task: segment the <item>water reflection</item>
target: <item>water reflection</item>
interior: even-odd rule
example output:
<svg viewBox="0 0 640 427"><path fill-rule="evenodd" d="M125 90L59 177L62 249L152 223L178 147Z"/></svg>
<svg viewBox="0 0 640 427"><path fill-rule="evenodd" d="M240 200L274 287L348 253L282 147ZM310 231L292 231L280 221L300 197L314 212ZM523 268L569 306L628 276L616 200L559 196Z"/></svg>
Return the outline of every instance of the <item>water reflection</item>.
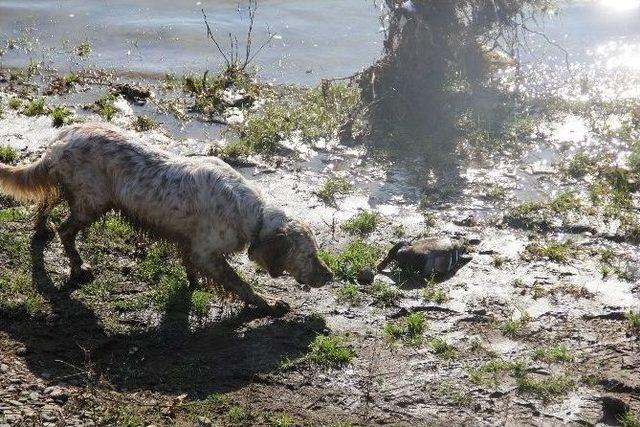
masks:
<svg viewBox="0 0 640 427"><path fill-rule="evenodd" d="M640 0L600 0L600 4L610 10L616 12L623 12L631 10L640 8Z"/></svg>

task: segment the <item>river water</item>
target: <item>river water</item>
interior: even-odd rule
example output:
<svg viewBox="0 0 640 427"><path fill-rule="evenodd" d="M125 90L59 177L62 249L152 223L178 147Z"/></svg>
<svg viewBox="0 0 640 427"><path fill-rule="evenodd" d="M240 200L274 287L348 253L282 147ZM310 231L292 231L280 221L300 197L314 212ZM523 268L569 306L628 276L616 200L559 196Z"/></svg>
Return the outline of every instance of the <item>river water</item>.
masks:
<svg viewBox="0 0 640 427"><path fill-rule="evenodd" d="M10 40L17 49L7 50L2 60L3 65L23 65L31 59L44 60L63 70L91 66L152 75L214 69L221 64L221 57L206 37L201 8L207 12L211 26L224 48L228 45L227 33L238 34L242 46L248 21L246 12L236 0L197 1L187 0L0 0L0 48ZM254 33L254 46L258 46L272 34L277 35L255 60L263 79L286 83L315 84L322 78L347 76L371 63L381 54L383 35L379 18L380 10L372 0L260 0ZM571 62L593 74L624 70L640 71L640 0L597 0L593 1L575 1L564 7L561 13L545 17L538 27L569 52ZM524 56L535 66L545 65L550 67L535 84L540 87L554 82L563 74L552 69L564 65L564 52L534 39L532 53ZM85 58L80 58L72 52L83 41L89 41L93 51Z"/></svg>
<svg viewBox="0 0 640 427"><path fill-rule="evenodd" d="M7 51L4 60L4 65L24 65L30 58L45 59L62 68L90 66L150 74L179 73L218 67L222 58L207 39L201 8L207 13L211 27L225 49L228 45L228 33L237 34L243 47L248 21L245 1L225 0L203 1L186 0L0 0L0 48L5 40L13 40L18 49ZM261 78L280 82L313 84L323 77L348 75L372 62L381 53L381 38L379 12L371 0L261 0L257 11L253 40L254 46L260 46L273 33L275 37L256 59L255 64L261 68ZM93 52L84 59L72 54L74 48L86 40L91 43Z"/></svg>

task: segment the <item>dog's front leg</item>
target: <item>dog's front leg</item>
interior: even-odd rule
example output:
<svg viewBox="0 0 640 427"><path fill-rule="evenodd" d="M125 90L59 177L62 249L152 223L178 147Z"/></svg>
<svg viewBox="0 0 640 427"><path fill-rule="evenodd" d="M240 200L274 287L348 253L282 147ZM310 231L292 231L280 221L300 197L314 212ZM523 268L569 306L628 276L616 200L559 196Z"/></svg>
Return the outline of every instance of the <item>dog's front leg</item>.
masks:
<svg viewBox="0 0 640 427"><path fill-rule="evenodd" d="M272 315L284 315L290 308L283 302L278 302L271 306L262 296L255 293L251 286L242 279L228 263L226 259L222 256L214 256L213 259L209 259L205 261L192 260L191 262L210 279L217 284L221 286L226 290L235 294L248 305L252 305Z"/></svg>

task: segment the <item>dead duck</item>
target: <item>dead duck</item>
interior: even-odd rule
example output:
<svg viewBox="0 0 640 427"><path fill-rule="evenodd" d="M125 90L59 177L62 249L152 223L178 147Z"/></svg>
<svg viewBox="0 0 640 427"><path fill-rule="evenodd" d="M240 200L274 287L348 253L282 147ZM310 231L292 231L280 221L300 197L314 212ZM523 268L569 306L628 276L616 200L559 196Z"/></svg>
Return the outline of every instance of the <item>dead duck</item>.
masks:
<svg viewBox="0 0 640 427"><path fill-rule="evenodd" d="M386 257L381 261L377 267L377 271L382 272L393 260L403 270L411 271L422 276L428 276L433 274L440 275L445 275L452 272L471 259L463 257L463 251L460 243L452 239L445 237L433 237L418 240L411 242L406 241L400 242L393 246Z"/></svg>

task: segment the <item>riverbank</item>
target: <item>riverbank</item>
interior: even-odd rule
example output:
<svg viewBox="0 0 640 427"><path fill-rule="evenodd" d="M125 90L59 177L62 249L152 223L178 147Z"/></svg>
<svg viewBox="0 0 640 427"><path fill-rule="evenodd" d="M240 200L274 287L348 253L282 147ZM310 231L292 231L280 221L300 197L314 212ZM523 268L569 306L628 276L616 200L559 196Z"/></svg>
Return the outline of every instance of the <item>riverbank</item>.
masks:
<svg viewBox="0 0 640 427"><path fill-rule="evenodd" d="M233 264L262 292L290 303L292 310L284 319L258 319L206 288L188 295L182 270L170 246L142 237L114 215L95 225L79 245L97 274L96 280L75 290L65 287L67 267L57 239L45 248L29 246L33 208L2 199L0 301L1 395L0 422L53 425L414 425L418 423L491 425L602 424L639 411L638 338L638 237L639 118L637 101L534 99L507 108L498 127L486 127L476 109L460 127L469 130L451 148L431 140L427 156L403 156L391 148L371 147L364 141L340 141L337 137L343 115L354 105L348 88L337 84L329 90L262 86L250 80L222 88L213 75L199 88L202 76L135 82L111 74L41 75L39 70L3 70L1 135L3 162L20 163L37 157L55 134L54 124L107 119L145 142L192 157L219 154L265 191L266 198L312 226L328 261L341 273L331 286L306 292L289 278L272 279L254 268L243 254ZM395 241L423 235L445 235L459 239L473 259L446 281L422 280L395 270L377 277L373 286L360 285L352 279L359 268L375 262ZM122 96L124 83L140 91L128 99ZM235 123L232 133L213 121Z"/></svg>

